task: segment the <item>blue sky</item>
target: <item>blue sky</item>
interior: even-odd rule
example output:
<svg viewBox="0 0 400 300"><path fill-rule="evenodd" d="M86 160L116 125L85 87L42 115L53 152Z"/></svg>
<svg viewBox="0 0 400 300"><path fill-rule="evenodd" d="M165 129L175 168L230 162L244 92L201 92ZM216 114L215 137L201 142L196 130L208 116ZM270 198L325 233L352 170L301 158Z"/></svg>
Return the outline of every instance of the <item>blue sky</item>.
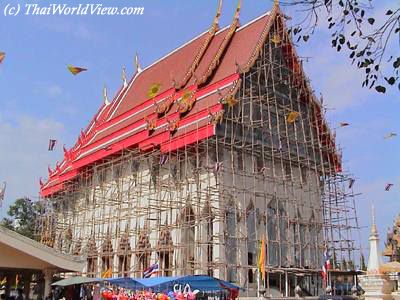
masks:
<svg viewBox="0 0 400 300"><path fill-rule="evenodd" d="M215 13L217 0L157 0L147 1L99 0L95 2L111 6L145 6L144 16L27 16L5 17L0 14L0 50L8 53L0 69L0 180L8 183L5 203L1 209L0 216L4 214L8 205L18 197L26 195L36 200L38 194L38 181L40 176L46 177L48 165L62 158L62 148L58 147L56 152L47 152L47 146L49 137L58 139L60 145L72 146L81 128L85 127L102 102L102 89L104 84L108 86L109 96L113 95L121 84L121 68L126 65L128 74L132 76L134 55L138 51L142 66L146 66L188 40L207 29ZM313 35L308 43L299 44L298 51L301 56L310 57L305 68L317 95L323 94L325 102L329 108L328 119L334 128L341 121L349 122L351 126L337 130L337 138L344 152L345 169L354 174L356 180L355 191L363 194L357 198L357 204L360 226L370 226L370 204L375 204L379 229L382 237L400 210L400 138L387 140L382 137L389 132L400 133L399 110L399 90L393 89L384 95L361 88L362 73L351 66L345 54L338 53L330 47L330 33L323 26ZM243 0L241 19L242 24L270 9L273 1L263 0ZM221 25L229 25L236 5L236 1L225 0ZM67 64L86 66L90 71L74 77L66 69ZM375 14L382 14L389 1L375 1ZM383 190L387 182L396 183L390 193ZM26 3L22 1L0 1L1 14L6 3ZM362 229L363 245L367 239L368 229ZM298 12L286 11L296 20ZM29 1L27 2L44 4L51 1ZM77 1L66 1L62 2L76 5ZM93 3L88 0L80 3Z"/></svg>

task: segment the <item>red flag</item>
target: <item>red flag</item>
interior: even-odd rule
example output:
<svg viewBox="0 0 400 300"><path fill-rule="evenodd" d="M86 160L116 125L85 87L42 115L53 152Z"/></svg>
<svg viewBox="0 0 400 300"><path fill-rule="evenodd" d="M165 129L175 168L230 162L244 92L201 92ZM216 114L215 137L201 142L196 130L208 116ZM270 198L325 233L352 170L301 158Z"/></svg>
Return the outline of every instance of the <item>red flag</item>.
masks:
<svg viewBox="0 0 400 300"><path fill-rule="evenodd" d="M328 271L331 269L330 256L327 248L325 246L323 262L322 271L323 282L325 286L327 285L328 281Z"/></svg>

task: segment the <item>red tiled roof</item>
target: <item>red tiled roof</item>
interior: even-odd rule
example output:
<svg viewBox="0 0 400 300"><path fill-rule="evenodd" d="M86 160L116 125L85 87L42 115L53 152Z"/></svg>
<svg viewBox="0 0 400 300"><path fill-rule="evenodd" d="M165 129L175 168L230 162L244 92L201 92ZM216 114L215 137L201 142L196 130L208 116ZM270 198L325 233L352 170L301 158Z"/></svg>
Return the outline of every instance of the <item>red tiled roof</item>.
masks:
<svg viewBox="0 0 400 300"><path fill-rule="evenodd" d="M260 39L266 38L261 34L268 28L270 17L268 13L240 28L237 15L230 26L217 31L218 27L215 21L210 29L135 75L126 87L122 87L109 105L103 105L99 110L85 132L81 134L75 146L69 150L65 150L64 161L53 170L49 170L49 181L40 187L42 196L47 196L63 188L63 182L73 178L78 174L80 169L100 159L118 152L127 147L138 147L143 151L155 146L160 148L162 152L168 152L215 134L215 125L209 121L212 116L222 110L220 99L237 90L239 80L239 66L249 63ZM195 101L184 115L179 112L179 102L187 91L192 91ZM154 84L161 84L160 93L153 99L148 99L148 90ZM163 104L170 108L164 113L158 114L157 107ZM149 130L148 125L154 119L155 130ZM175 130L168 130L168 126L173 123L178 126Z"/></svg>
<svg viewBox="0 0 400 300"><path fill-rule="evenodd" d="M266 38L271 23L278 11L274 8L270 14L268 13L239 28L237 14L230 26L217 32L217 24L214 20L213 26L207 31L135 75L126 87L121 87L116 96L110 104L102 106L86 130L81 135L73 148L65 151L64 161L53 170L49 170L49 181L41 186L41 196L48 196L63 189L63 183L75 177L82 168L127 148L137 147L144 151L158 146L162 152L168 152L211 136L215 134L215 124L209 120L223 110L221 99L235 93L238 87L240 73L252 66ZM148 90L154 84L160 84L161 88L158 95L152 99L148 99ZM173 123L176 128L170 129Z"/></svg>

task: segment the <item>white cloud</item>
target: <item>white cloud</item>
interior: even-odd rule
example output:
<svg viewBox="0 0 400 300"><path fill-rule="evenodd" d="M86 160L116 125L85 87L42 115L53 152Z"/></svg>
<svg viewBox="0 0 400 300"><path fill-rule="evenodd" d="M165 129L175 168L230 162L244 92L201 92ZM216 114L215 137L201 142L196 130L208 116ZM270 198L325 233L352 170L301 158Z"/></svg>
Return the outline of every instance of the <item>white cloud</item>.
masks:
<svg viewBox="0 0 400 300"><path fill-rule="evenodd" d="M373 181L358 181L357 185L355 185L355 189L363 193L358 197L357 206L358 216L361 221L360 225L361 227L361 244L364 249L368 249L368 237L372 220L371 207L374 205L375 212L378 229L381 239L381 243L380 248L383 249L383 243L386 237L386 228L391 225L400 211L400 204L398 200L400 196L399 187L400 177L394 177L392 178L379 178ZM385 186L387 182L392 182L397 185L389 191L384 190ZM364 256L366 253L364 250Z"/></svg>
<svg viewBox="0 0 400 300"><path fill-rule="evenodd" d="M3 207L0 211L0 217L5 215L7 206L19 197L28 196L34 199L38 196L39 184L38 180L41 176L46 177L47 173L47 164L56 162L56 159L61 157L61 151L59 146L57 152L48 152L47 149L49 138L57 138L61 136L64 130L63 124L49 119L36 119L32 117L23 115L0 115L0 181L7 181L7 188Z"/></svg>
<svg viewBox="0 0 400 300"><path fill-rule="evenodd" d="M45 82L38 82L35 84L36 86L34 90L34 93L41 95L47 96L51 98L57 97L61 95L62 95L63 91L61 87L59 85Z"/></svg>
<svg viewBox="0 0 400 300"><path fill-rule="evenodd" d="M95 41L99 40L98 35L93 31L83 22L72 21L72 19L56 17L51 18L41 18L39 25L51 31L59 33L67 34L79 39L86 41Z"/></svg>

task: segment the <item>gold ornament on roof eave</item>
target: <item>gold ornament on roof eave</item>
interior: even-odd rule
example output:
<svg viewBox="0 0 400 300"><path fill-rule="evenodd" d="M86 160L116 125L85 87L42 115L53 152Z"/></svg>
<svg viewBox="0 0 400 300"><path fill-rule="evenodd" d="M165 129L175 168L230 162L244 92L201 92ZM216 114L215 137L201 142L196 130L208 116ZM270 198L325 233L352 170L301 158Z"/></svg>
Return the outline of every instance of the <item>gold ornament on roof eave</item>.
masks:
<svg viewBox="0 0 400 300"><path fill-rule="evenodd" d="M164 114L168 112L174 102L174 98L171 96L170 96L159 104L156 102L155 101L156 110L155 110L157 114Z"/></svg>
<svg viewBox="0 0 400 300"><path fill-rule="evenodd" d="M156 118L150 119L146 117L144 119L146 123L146 129L151 131L155 129L157 124L157 120Z"/></svg>
<svg viewBox="0 0 400 300"><path fill-rule="evenodd" d="M226 104L230 107L232 107L236 105L239 101L240 100L238 100L232 95L228 96L226 99L225 97L224 104Z"/></svg>
<svg viewBox="0 0 400 300"><path fill-rule="evenodd" d="M181 112L179 113L184 113L192 109L193 106L196 99L195 100L194 92L190 91L191 90L186 90L183 94L183 96L179 99L177 104L178 106L177 111Z"/></svg>
<svg viewBox="0 0 400 300"><path fill-rule="evenodd" d="M167 120L168 125L167 129L171 132L175 132L178 129L179 125L179 119L174 119L176 120Z"/></svg>
<svg viewBox="0 0 400 300"><path fill-rule="evenodd" d="M148 96L149 98L153 98L157 96L160 90L161 86L161 84L160 83L156 83L152 85L151 85L150 89L149 87Z"/></svg>
<svg viewBox="0 0 400 300"><path fill-rule="evenodd" d="M222 124L223 119L225 110L221 110L213 114L214 113L210 113L209 116L209 123L212 124L216 125L218 124Z"/></svg>
<svg viewBox="0 0 400 300"><path fill-rule="evenodd" d="M181 101L185 101L190 98L191 94L191 91L190 90L186 90L186 92L185 90L181 99Z"/></svg>

